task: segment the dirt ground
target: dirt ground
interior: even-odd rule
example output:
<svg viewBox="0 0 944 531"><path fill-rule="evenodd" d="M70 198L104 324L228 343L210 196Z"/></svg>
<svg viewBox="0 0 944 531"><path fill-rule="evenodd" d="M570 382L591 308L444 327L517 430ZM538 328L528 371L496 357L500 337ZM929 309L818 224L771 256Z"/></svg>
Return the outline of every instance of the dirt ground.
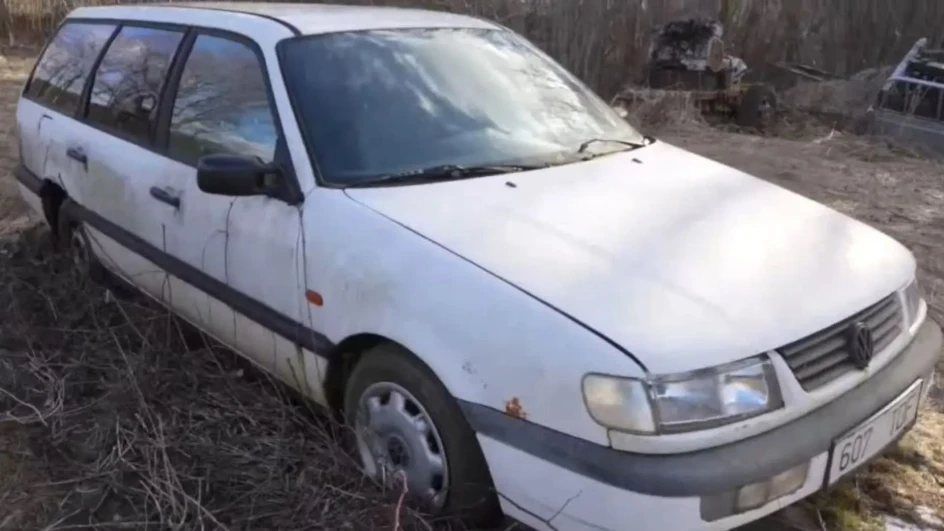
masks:
<svg viewBox="0 0 944 531"><path fill-rule="evenodd" d="M31 223L16 194L12 173L17 151L14 133L16 96L31 63L29 51L8 50L0 56L0 240L0 291L19 312L0 331L0 348L47 352L76 349L78 331L85 335L91 318L114 339L115 364L135 367L131 378L96 365L77 377L65 376L54 354L40 360L35 353L23 359L32 367L48 367L46 399L17 404L17 412L0 410L0 530L71 526L79 510L63 509L72 499L87 497L89 484L98 485L94 510L86 510L85 519L102 517L103 489L124 495L126 504L153 504L148 521L138 526L115 508L107 518L128 528L149 528L156 518L178 518L179 528L197 528L196 522L233 529L284 528L305 508L320 521L309 528L367 528L325 516L340 507L386 518L388 502L374 502L341 478L353 470L349 465L333 465L331 475L303 464L330 454L321 438L312 443L310 421L271 418L282 402L272 387L260 383L206 349L210 357L184 356L172 365L159 356L153 361L190 386L173 389L151 389L152 381L141 383L137 371L152 371L128 360L135 351L114 334L119 325L98 323L106 311L115 319L127 318L127 311L102 310L100 303L49 292L42 274L56 275L56 266L41 259L42 231L28 228ZM902 241L916 253L933 317L941 321L944 305L944 164L819 126L794 128L788 137L765 137L721 131L683 120L654 131L661 138L804 194L879 228ZM944 393L938 388L914 432L893 451L835 491L755 525L751 529L878 529L882 513L920 522L929 511L944 519ZM125 387L131 402L151 404L108 424L119 450L107 450L90 465L68 470L48 464L59 457L38 439L53 433L57 449L81 428L92 434L96 416L108 415L115 403L83 405L81 400L70 402L71 384L90 375ZM288 493L307 485L313 488L300 503L296 497L263 501L251 514L228 526L217 521L224 513L242 511L264 484ZM259 470L260 477L244 472L206 486L208 465L200 459L224 467ZM195 431L218 431L218 454L197 455ZM293 456L275 461L270 448L258 446L284 435L304 442L278 449ZM159 404L168 397L194 392L187 414ZM152 349L154 330L134 327L136 345ZM221 502L222 483L247 485L233 501ZM191 449L186 456L167 455L172 436ZM1 372L21 355L2 349ZM143 487L122 491L121 484L130 472ZM22 308L41 307L42 319L24 317ZM136 324L159 319L137 309ZM64 420L53 417L71 406L74 414ZM150 445L136 454L134 444L142 439ZM101 356L102 348L88 349L82 356ZM99 395L114 400L116 386ZM89 483L98 476L109 478L105 483ZM234 400L242 405L237 416L231 404ZM240 426L238 434L228 431L234 422Z"/></svg>

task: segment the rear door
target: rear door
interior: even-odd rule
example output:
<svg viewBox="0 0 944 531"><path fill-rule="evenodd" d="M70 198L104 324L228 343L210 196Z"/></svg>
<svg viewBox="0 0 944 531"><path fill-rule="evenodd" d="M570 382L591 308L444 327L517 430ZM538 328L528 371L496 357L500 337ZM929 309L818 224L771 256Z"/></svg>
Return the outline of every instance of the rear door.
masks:
<svg viewBox="0 0 944 531"><path fill-rule="evenodd" d="M123 24L98 62L88 93L90 98L81 113L83 123L65 147L73 157L72 167L76 176L73 195L90 214L89 226L97 252L104 262L109 263L150 295L165 300L169 297L165 273L154 260L165 248L165 226L172 221L173 212L168 205L155 201L151 193L151 188L172 186L164 166L165 159L155 147L158 108L172 62L186 35L185 28Z"/></svg>
<svg viewBox="0 0 944 531"><path fill-rule="evenodd" d="M25 87L17 109L17 124L20 135L21 163L31 172L42 179L48 179L57 183L68 192L74 192L77 166L67 154L68 148L79 133L81 125L76 119L85 86L100 55L117 28L116 23L67 20L52 38L38 61L31 78Z"/></svg>

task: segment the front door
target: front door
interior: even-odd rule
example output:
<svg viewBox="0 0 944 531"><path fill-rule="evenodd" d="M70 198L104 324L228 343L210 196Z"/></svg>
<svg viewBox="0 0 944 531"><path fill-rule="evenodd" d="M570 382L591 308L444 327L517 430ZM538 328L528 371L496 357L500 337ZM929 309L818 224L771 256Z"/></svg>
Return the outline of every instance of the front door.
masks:
<svg viewBox="0 0 944 531"><path fill-rule="evenodd" d="M178 177L180 207L176 225L169 232L169 253L193 269L193 277L173 280L171 297L176 310L200 323L220 339L303 392L311 393L309 376L319 373L313 356L305 354L298 336L301 322L307 318L302 250L300 208L280 199L262 196L234 197L207 194L198 188L196 166L203 155L220 154L254 156L266 163L278 162L290 179L293 167L272 105L262 55L251 41L237 36L214 32L198 33L181 72L167 137L168 170Z"/></svg>

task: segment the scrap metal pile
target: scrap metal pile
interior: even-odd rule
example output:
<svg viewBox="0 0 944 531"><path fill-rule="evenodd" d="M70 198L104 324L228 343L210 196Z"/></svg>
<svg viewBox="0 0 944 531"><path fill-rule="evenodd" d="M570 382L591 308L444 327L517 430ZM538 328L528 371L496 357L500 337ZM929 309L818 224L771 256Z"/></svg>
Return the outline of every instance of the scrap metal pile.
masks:
<svg viewBox="0 0 944 531"><path fill-rule="evenodd" d="M648 71L650 88L665 88L688 76L690 83L705 89L713 89L722 88L733 81L740 79L747 70L747 65L740 58L725 54L723 38L723 27L719 21L708 19L691 19L671 22L662 27L654 36L650 43Z"/></svg>
<svg viewBox="0 0 944 531"><path fill-rule="evenodd" d="M873 105L869 110L870 123L875 133L939 155L944 155L944 49L931 49L927 38L917 41L885 81Z"/></svg>
<svg viewBox="0 0 944 531"><path fill-rule="evenodd" d="M743 60L726 52L723 26L718 20L693 18L670 22L655 31L650 42L648 62L646 68L646 87L627 90L618 95L614 103L628 108L651 95L651 90L683 91L689 94L703 113L733 118L744 127L764 128L771 124L776 114L776 95L771 87L761 84L746 84L741 81L749 69Z"/></svg>

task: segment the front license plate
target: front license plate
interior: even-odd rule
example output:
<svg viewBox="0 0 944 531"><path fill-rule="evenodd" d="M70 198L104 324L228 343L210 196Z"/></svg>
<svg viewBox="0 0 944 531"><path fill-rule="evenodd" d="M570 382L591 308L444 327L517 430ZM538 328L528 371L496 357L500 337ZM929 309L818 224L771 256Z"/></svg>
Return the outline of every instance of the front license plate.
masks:
<svg viewBox="0 0 944 531"><path fill-rule="evenodd" d="M918 380L907 390L878 413L835 441L831 452L828 484L831 485L867 461L881 451L898 437L916 421L922 381Z"/></svg>

